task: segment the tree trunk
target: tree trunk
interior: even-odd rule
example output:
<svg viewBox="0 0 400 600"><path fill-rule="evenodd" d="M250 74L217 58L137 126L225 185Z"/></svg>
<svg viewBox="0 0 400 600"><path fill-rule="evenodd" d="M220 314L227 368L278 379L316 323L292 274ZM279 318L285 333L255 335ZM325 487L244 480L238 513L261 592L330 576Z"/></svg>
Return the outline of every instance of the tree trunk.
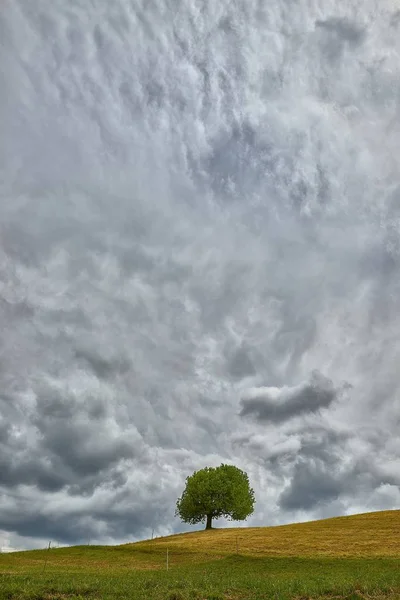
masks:
<svg viewBox="0 0 400 600"><path fill-rule="evenodd" d="M205 529L207 530L212 528L212 514L207 514L206 528Z"/></svg>

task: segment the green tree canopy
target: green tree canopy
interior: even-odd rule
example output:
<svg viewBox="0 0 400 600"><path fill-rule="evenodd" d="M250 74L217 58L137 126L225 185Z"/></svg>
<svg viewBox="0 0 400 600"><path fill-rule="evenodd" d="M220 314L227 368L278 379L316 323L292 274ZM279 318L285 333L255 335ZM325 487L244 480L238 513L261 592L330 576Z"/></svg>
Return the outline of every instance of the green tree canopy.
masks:
<svg viewBox="0 0 400 600"><path fill-rule="evenodd" d="M176 502L176 516L180 517L183 522L194 524L206 521L206 529L212 528L212 518L226 517L230 520L245 520L254 510L255 499L253 490L250 486L247 474L235 466L223 464L215 468L207 467L195 472L186 479L186 487L181 497Z"/></svg>

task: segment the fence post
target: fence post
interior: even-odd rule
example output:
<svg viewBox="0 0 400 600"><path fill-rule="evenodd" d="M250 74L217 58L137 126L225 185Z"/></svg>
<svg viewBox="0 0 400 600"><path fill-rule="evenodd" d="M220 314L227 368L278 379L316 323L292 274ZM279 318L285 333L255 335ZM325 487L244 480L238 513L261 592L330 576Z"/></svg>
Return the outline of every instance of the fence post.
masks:
<svg viewBox="0 0 400 600"><path fill-rule="evenodd" d="M45 571L46 567L48 558L48 554L51 546L51 541L49 541L48 550L47 548L45 563L44 562L43 574Z"/></svg>

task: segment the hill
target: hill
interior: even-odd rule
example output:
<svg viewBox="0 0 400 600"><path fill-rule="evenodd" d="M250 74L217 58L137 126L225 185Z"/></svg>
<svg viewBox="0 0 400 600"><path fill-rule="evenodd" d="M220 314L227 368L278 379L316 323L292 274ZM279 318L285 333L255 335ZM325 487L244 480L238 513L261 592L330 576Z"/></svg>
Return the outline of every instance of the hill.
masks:
<svg viewBox="0 0 400 600"><path fill-rule="evenodd" d="M103 568L130 568L151 569L164 568L166 553L168 548L170 565L212 560L236 554L252 557L383 557L400 558L400 510L391 510L338 517L315 521L270 527L247 527L214 529L210 531L202 530L116 546L79 546L47 550L34 550L2 555L1 565L15 565L29 567L40 565L46 560L48 569L60 565L86 569L97 568L100 563Z"/></svg>
<svg viewBox="0 0 400 600"><path fill-rule="evenodd" d="M220 556L236 553L249 556L346 557L400 557L400 510L391 510L340 517L302 523L270 527L216 529L175 535L130 545L137 549L157 551L168 547L173 556L174 552L206 555L211 556L216 554Z"/></svg>
<svg viewBox="0 0 400 600"><path fill-rule="evenodd" d="M305 600L318 598L326 600L333 598L353 600L364 598L400 600L400 510L363 514L274 527L216 529L209 531L199 531L117 546L78 546L67 548L27 551L0 555L0 600L81 600L85 597L94 600L117 600L130 597L136 600L255 600L269 598ZM169 563L167 572L166 565L167 548Z"/></svg>

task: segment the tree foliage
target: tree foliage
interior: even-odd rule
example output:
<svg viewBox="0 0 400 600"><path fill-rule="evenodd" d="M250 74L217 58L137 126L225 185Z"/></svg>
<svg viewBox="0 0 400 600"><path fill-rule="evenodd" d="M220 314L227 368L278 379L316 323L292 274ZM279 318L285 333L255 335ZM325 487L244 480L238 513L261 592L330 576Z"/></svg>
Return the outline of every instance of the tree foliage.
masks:
<svg viewBox="0 0 400 600"><path fill-rule="evenodd" d="M231 465L222 464L217 468L207 467L195 472L186 479L186 487L181 497L176 502L176 514L186 523L195 524L206 521L206 529L211 528L213 518L225 517L231 520L245 520L254 510L255 499L253 490L250 486L247 474L238 468Z"/></svg>

